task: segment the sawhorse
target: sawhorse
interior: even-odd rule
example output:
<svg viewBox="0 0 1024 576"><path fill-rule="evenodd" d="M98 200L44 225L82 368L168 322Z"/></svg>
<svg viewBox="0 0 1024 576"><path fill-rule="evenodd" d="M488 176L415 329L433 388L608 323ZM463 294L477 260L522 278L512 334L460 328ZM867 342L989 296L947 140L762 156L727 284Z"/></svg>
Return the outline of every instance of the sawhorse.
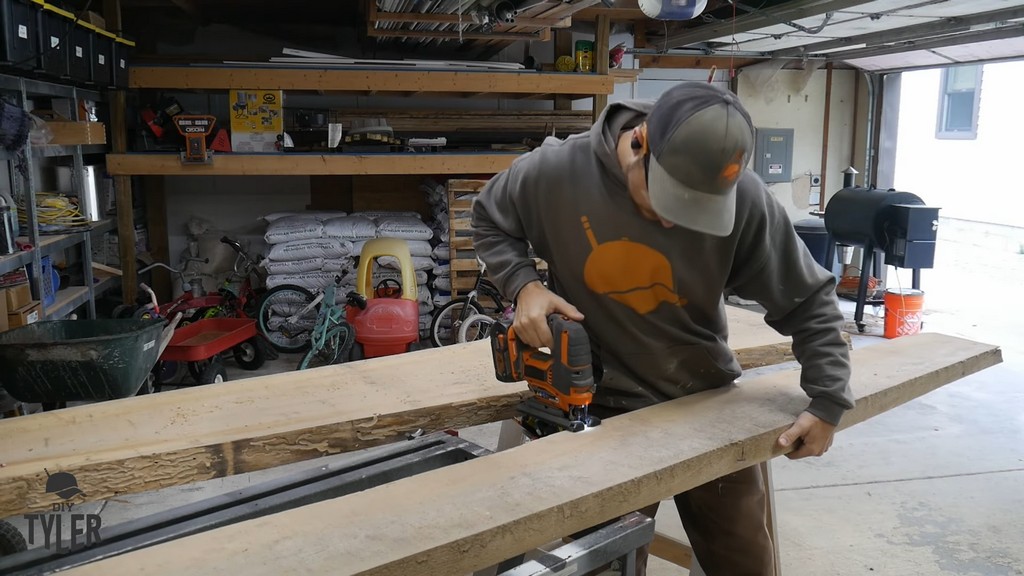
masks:
<svg viewBox="0 0 1024 576"><path fill-rule="evenodd" d="M692 548L685 542L674 537L655 531L650 549L651 555L691 571L694 576L703 576L703 572L695 562ZM779 545L777 535L777 524L774 509L774 492L770 460L760 464L766 497L767 526L772 543L776 576L781 575ZM496 451L505 450L521 444L527 440L522 428L515 420L501 421L497 448Z"/></svg>

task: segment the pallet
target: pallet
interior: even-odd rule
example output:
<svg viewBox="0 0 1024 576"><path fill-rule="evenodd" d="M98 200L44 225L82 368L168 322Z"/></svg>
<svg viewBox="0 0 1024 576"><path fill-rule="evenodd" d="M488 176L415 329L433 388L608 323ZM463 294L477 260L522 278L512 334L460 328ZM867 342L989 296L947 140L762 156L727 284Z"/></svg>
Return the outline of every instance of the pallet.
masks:
<svg viewBox="0 0 1024 576"><path fill-rule="evenodd" d="M452 296L456 297L471 290L476 282L480 267L473 245L471 219L471 213L473 202L487 183L487 179L449 179L446 184L448 200L450 257L452 289ZM539 270L547 270L547 264L540 258L535 258Z"/></svg>

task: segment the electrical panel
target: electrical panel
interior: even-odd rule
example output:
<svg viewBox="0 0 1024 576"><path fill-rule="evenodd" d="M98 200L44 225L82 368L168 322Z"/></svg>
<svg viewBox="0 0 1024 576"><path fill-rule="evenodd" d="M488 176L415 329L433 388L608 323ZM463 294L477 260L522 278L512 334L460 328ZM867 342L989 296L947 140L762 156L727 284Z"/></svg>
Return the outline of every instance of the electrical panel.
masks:
<svg viewBox="0 0 1024 576"><path fill-rule="evenodd" d="M769 129L757 128L756 133L756 138L754 158L754 169L766 183L788 182L792 180L793 143L794 129Z"/></svg>

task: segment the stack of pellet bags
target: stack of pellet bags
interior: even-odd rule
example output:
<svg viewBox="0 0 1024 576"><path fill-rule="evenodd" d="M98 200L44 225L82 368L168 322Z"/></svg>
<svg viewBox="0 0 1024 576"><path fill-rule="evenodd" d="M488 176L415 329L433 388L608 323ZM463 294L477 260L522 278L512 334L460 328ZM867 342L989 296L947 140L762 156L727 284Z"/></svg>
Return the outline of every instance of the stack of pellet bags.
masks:
<svg viewBox="0 0 1024 576"><path fill-rule="evenodd" d="M355 290L360 255L366 240L374 238L399 238L407 242L415 271L419 304L421 337L427 337L434 307L434 297L429 288L431 277L438 264L434 257L435 231L415 212L360 212L351 214L335 211L277 212L263 217L267 224L265 240L270 247L267 256L261 264L268 274L266 282L268 290L284 284L301 286L314 293L330 285L339 275L342 280L337 290L336 303L345 305L347 293ZM393 279L401 285L401 271L397 258L381 255L373 268L373 287L386 279ZM443 256L448 259L447 244Z"/></svg>

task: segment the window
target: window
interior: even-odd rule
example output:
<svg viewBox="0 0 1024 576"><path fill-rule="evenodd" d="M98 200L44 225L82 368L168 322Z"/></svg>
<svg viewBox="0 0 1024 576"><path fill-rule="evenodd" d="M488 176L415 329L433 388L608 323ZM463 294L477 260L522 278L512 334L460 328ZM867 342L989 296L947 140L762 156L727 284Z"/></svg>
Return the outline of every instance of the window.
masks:
<svg viewBox="0 0 1024 576"><path fill-rule="evenodd" d="M946 68L942 71L942 76L936 137L940 139L975 139L977 135L982 69L982 65L966 65Z"/></svg>

